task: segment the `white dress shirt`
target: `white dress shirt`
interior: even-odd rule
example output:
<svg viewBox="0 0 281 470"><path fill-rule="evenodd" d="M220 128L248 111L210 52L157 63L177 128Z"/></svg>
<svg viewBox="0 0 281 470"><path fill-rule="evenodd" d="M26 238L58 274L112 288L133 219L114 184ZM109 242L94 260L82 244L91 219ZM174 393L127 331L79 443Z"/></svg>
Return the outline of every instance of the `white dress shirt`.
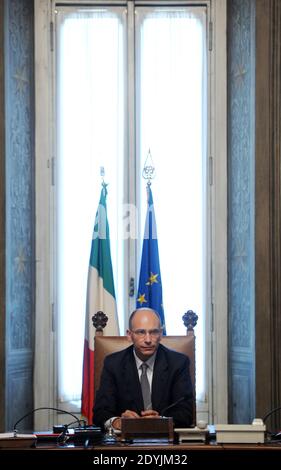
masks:
<svg viewBox="0 0 281 470"><path fill-rule="evenodd" d="M146 361L142 361L136 354L135 349L134 350L134 355L138 372L139 376L139 380L142 372L141 367L144 362L147 364L147 375L150 387L150 390L152 386L152 382L154 366L156 356L156 352L148 359Z"/></svg>

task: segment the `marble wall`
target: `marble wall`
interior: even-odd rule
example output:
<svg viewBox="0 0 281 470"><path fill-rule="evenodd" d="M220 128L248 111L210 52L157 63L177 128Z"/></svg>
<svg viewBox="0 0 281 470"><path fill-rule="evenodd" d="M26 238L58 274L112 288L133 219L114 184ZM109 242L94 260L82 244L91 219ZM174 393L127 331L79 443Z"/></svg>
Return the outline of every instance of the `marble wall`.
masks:
<svg viewBox="0 0 281 470"><path fill-rule="evenodd" d="M34 196L34 63L33 55L34 47L33 0L9 0L4 3L5 17L4 41L5 95L5 150L6 172L6 407L6 429L12 429L14 422L33 408L33 361L34 339L35 279L35 242L34 223L35 219ZM24 423L27 427L32 426L32 416Z"/></svg>
<svg viewBox="0 0 281 470"><path fill-rule="evenodd" d="M255 190L254 186L255 176L255 23L255 0L229 0L228 5L228 68L227 72L228 86L228 289L229 367L229 416L230 422L248 423L253 419L255 407L254 359L255 333L254 325L255 317L255 268L254 245Z"/></svg>

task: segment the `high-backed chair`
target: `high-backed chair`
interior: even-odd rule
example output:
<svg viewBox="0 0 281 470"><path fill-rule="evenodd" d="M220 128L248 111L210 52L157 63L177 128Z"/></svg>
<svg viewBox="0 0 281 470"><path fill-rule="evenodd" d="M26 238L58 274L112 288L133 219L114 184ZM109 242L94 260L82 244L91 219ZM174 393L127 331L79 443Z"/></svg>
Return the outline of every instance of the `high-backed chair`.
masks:
<svg viewBox="0 0 281 470"><path fill-rule="evenodd" d="M107 321L107 316L102 312L97 312L92 319L95 329L96 327L95 340L94 371L94 382L95 394L99 387L100 380L104 359L107 355L121 350L131 345L131 343L127 338L127 336L103 336L103 329L105 328ZM184 324L187 329L187 332L185 336L163 336L161 340L162 344L170 349L183 353L189 357L190 365L190 372L193 389L194 400L193 409L193 424L196 425L196 417L195 372L195 343L194 328L197 323L198 317L194 311L190 310L182 316Z"/></svg>

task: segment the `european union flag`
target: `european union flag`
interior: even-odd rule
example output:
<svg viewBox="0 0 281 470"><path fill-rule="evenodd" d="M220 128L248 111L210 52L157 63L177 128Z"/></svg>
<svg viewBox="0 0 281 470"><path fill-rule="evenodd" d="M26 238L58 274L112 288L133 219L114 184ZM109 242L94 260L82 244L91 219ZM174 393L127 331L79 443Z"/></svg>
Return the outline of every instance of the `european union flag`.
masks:
<svg viewBox="0 0 281 470"><path fill-rule="evenodd" d="M160 269L158 245L155 214L152 193L149 183L147 187L148 202L143 243L141 264L139 282L137 304L137 308L144 307L154 308L159 313L163 325L165 324L164 319L164 313L162 295L162 286ZM166 334L165 327L163 333Z"/></svg>

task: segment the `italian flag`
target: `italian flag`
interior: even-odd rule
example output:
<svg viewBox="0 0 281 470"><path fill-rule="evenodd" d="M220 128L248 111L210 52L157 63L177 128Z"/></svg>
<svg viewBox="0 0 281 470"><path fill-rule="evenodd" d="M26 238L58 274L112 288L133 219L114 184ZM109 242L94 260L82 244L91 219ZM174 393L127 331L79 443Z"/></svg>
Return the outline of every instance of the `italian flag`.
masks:
<svg viewBox="0 0 281 470"><path fill-rule="evenodd" d="M106 184L102 182L102 187L98 209L96 215L91 248L88 278L85 329L83 368L82 401L81 414L88 419L88 424L92 424L92 413L94 401L94 339L95 331L92 321L92 316L99 311L104 312L108 318L108 322L103 335L119 335L118 321L112 268L110 246L109 227L107 218L106 199L107 193Z"/></svg>

